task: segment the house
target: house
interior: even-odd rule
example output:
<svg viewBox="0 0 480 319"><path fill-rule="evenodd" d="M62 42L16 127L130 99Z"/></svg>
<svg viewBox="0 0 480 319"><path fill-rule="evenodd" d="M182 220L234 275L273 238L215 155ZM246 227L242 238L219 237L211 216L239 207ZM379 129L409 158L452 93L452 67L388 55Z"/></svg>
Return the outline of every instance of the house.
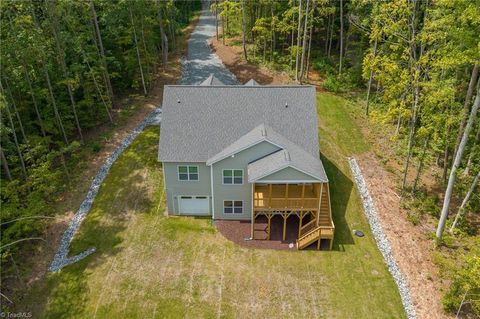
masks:
<svg viewBox="0 0 480 319"><path fill-rule="evenodd" d="M270 220L277 215L283 217L283 240L288 219L293 215L299 218L297 248L302 249L316 242L319 249L321 243L331 249L334 232L330 203L330 193L328 181L319 153L315 87L311 86L289 85L280 86L276 85L261 86L252 79L244 85L223 85L213 75L199 85L165 85L163 100L163 109L158 158L163 164L168 211L172 215L210 216L216 220L246 220L251 222L251 238L254 239L255 222L260 215L268 219L267 239L270 239Z"/></svg>

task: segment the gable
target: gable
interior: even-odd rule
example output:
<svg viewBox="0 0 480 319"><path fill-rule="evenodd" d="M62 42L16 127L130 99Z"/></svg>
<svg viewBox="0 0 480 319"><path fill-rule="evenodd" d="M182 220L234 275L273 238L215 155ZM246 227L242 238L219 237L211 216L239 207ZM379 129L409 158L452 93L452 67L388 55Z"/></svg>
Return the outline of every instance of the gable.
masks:
<svg viewBox="0 0 480 319"><path fill-rule="evenodd" d="M292 167L287 167L268 175L261 178L256 181L257 183L277 181L302 181L319 182L319 180L294 168Z"/></svg>

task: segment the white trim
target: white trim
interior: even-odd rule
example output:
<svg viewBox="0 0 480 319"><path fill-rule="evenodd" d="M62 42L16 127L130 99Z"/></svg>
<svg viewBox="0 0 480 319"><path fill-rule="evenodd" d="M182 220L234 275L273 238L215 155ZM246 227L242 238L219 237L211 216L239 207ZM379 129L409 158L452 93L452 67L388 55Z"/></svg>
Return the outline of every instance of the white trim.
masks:
<svg viewBox="0 0 480 319"><path fill-rule="evenodd" d="M199 167L200 166L196 165L180 164L182 165L177 165L177 181L184 182L197 182L200 180L200 176ZM180 176L179 167L183 166L181 167L187 167L187 175L188 179L186 180L181 180L179 174ZM190 177L190 172L189 167L196 167L197 169L197 173L198 177L197 180L191 180ZM194 172L193 174L195 174Z"/></svg>
<svg viewBox="0 0 480 319"><path fill-rule="evenodd" d="M306 183L315 184L326 183L318 180L312 181L314 180L256 180L251 183L264 184L297 184Z"/></svg>
<svg viewBox="0 0 480 319"><path fill-rule="evenodd" d="M222 152L220 152L208 159L206 163L207 166L210 166L220 161L238 153L249 148L257 145L263 142L267 142L273 145L278 147L283 150L286 147L277 144L266 138L265 137L260 140L243 147L227 154L223 156L218 159L212 161L211 158L213 158ZM227 147L228 148L231 144Z"/></svg>
<svg viewBox="0 0 480 319"><path fill-rule="evenodd" d="M222 185L231 186L239 186L244 185L244 170L242 169L222 169ZM223 176L224 171L231 171L232 173L232 184L224 183L224 174ZM239 184L234 183L234 177L235 179L234 172L235 171L242 171L242 182L243 183Z"/></svg>
<svg viewBox="0 0 480 319"><path fill-rule="evenodd" d="M244 200L233 200L229 199L227 200L223 200L223 210L222 212L223 214L228 216L233 215L231 216L239 215L243 215L244 213ZM231 201L232 203L232 213L225 213L225 202L227 201ZM238 209L238 206L235 206L234 203L235 202L242 202L242 207L241 205L242 211L242 213L235 213L235 207L237 207Z"/></svg>
<svg viewBox="0 0 480 319"><path fill-rule="evenodd" d="M215 219L215 204L214 195L213 178L213 166L210 166L210 172L211 184L210 182L211 191L212 215L212 219Z"/></svg>
<svg viewBox="0 0 480 319"><path fill-rule="evenodd" d="M251 182L249 183L257 181L272 174L276 173L284 169L288 168L292 168L315 179L316 181L323 182L328 182L328 180L326 181L323 180L318 177L312 175L300 169L295 166L290 164L287 164L277 169L266 173L254 179L250 179L247 181Z"/></svg>
<svg viewBox="0 0 480 319"><path fill-rule="evenodd" d="M169 212L168 205L169 199L167 186L166 183L165 171L165 167L162 162L162 171L163 185L163 189L165 193L165 197L167 201L166 209L167 211L167 216ZM172 207L173 209L173 213L175 213L174 207L175 205L173 200Z"/></svg>
<svg viewBox="0 0 480 319"><path fill-rule="evenodd" d="M316 179L320 181L324 181L322 180L317 176L315 176L302 170L297 167L293 165L291 165L289 166L299 171ZM329 180L325 181L328 182L328 181Z"/></svg>
<svg viewBox="0 0 480 319"><path fill-rule="evenodd" d="M197 199L197 197L205 197L200 199L205 199L209 200L210 198L210 196L206 195L189 195L183 194L185 195L177 195L173 197L176 198L178 205L178 215L189 216L212 216L212 212L210 211L208 215L206 213L205 215L201 214L182 214L179 209L180 207L180 201L182 198L183 197L190 197L190 199ZM209 210L211 210L211 206L209 202Z"/></svg>
<svg viewBox="0 0 480 319"><path fill-rule="evenodd" d="M205 163L205 161L193 161L195 160L190 161L186 161L174 160L161 160L161 162L172 163Z"/></svg>
<svg viewBox="0 0 480 319"><path fill-rule="evenodd" d="M254 206L254 183L251 183L251 189L250 193L251 199L251 222L253 222Z"/></svg>

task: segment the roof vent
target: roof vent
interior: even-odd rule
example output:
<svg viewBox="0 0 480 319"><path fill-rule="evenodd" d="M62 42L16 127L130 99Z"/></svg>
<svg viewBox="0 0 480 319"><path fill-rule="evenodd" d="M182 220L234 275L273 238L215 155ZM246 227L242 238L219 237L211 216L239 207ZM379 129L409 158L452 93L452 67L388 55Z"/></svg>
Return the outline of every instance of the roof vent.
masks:
<svg viewBox="0 0 480 319"><path fill-rule="evenodd" d="M290 155L288 151L286 151L284 152L285 158L286 161L290 161L291 160Z"/></svg>
<svg viewBox="0 0 480 319"><path fill-rule="evenodd" d="M262 127L261 131L261 135L265 137L267 136L267 132L265 127Z"/></svg>
<svg viewBox="0 0 480 319"><path fill-rule="evenodd" d="M180 103L180 99L177 99L177 103Z"/></svg>
<svg viewBox="0 0 480 319"><path fill-rule="evenodd" d="M285 106L285 108L288 108L288 103L286 101Z"/></svg>

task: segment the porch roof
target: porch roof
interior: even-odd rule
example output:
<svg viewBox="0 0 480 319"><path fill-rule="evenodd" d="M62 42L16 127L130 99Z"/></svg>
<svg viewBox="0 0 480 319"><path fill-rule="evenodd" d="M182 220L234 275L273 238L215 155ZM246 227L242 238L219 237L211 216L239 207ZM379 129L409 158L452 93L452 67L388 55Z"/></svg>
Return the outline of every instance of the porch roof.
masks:
<svg viewBox="0 0 480 319"><path fill-rule="evenodd" d="M328 180L322 162L318 159L294 145L289 145L289 146L272 154L253 162L248 165L248 182L252 183L262 179L268 179L268 176L287 168L292 168L295 170L312 177L315 180L319 182L328 182Z"/></svg>

